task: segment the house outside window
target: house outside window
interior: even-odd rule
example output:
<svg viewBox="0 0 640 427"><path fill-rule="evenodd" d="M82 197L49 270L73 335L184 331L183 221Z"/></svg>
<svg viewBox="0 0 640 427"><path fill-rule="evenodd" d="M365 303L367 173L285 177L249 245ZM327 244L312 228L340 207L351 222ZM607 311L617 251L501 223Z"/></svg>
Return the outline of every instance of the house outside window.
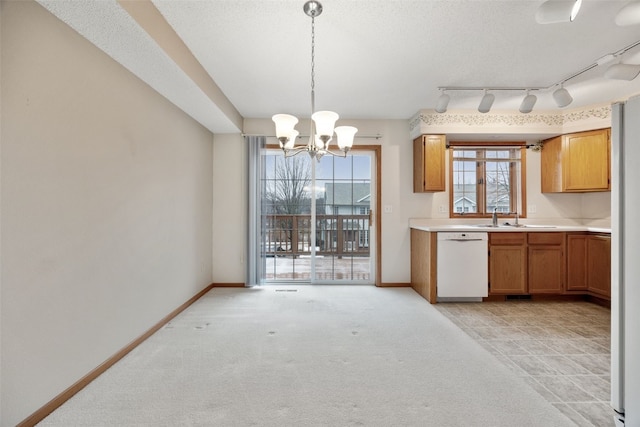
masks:
<svg viewBox="0 0 640 427"><path fill-rule="evenodd" d="M479 217L490 217L494 211L505 216L517 214L525 218L526 194L523 184L524 181L526 148L525 143L511 143L505 144L469 142L451 142L449 151L450 161L450 186L452 190L450 211L452 217L462 216Z"/></svg>

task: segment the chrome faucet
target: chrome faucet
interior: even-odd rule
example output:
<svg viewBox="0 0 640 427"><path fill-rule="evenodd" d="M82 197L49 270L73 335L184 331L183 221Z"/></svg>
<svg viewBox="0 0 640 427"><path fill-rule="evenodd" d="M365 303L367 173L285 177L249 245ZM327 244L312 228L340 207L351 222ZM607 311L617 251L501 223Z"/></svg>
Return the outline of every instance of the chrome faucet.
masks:
<svg viewBox="0 0 640 427"><path fill-rule="evenodd" d="M492 216L492 226L497 227L498 225L498 221L497 208L498 207L494 208Z"/></svg>
<svg viewBox="0 0 640 427"><path fill-rule="evenodd" d="M519 215L517 211L513 214L515 214L515 222L514 224L517 228L519 225Z"/></svg>

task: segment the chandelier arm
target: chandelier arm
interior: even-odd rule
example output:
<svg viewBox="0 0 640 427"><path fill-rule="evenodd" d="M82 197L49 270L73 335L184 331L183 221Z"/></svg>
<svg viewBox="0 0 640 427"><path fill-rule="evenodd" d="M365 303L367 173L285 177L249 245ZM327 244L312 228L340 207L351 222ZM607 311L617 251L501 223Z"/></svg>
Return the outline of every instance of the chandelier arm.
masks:
<svg viewBox="0 0 640 427"><path fill-rule="evenodd" d="M339 153L337 153L327 149L324 149L323 152L325 154L329 154L336 157L341 157L345 158L347 157L347 153L349 150L342 151Z"/></svg>
<svg viewBox="0 0 640 427"><path fill-rule="evenodd" d="M292 149L283 149L285 158L293 157L299 154L304 152L308 152L308 148L306 146Z"/></svg>

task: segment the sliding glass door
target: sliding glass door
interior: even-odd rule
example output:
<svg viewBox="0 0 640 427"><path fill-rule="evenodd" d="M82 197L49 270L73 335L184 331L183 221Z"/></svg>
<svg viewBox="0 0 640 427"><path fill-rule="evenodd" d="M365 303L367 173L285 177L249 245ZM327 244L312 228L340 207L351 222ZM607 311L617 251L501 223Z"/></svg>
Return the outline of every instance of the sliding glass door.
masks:
<svg viewBox="0 0 640 427"><path fill-rule="evenodd" d="M375 205L375 152L354 150L345 158L326 155L317 162L304 153L286 159L280 149L263 149L261 153L260 202L260 214L257 218L260 238L259 274L261 283L354 283L375 284L375 235L371 220L372 209Z"/></svg>

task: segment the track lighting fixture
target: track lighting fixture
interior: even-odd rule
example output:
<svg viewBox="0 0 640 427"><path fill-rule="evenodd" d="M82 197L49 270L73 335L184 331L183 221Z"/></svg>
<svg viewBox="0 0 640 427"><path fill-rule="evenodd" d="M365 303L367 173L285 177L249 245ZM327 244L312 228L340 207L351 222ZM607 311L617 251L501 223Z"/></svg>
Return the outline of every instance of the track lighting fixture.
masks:
<svg viewBox="0 0 640 427"><path fill-rule="evenodd" d="M478 111L482 113L486 113L490 111L491 107L492 106L495 99L495 95L488 93L486 89L485 88L484 94L478 107Z"/></svg>
<svg viewBox="0 0 640 427"><path fill-rule="evenodd" d="M436 106L435 111L439 113L443 113L447 111L448 104L450 100L450 95L446 94L444 90L442 90L442 92L438 99Z"/></svg>
<svg viewBox="0 0 640 427"><path fill-rule="evenodd" d="M527 114L531 112L537 100L537 97L529 92L529 90L527 90L527 94L526 95L523 99L521 104L519 108L519 111L524 114Z"/></svg>
<svg viewBox="0 0 640 427"><path fill-rule="evenodd" d="M560 87L553 92L553 97L558 107L561 108L568 106L573 100L573 99L567 90L561 83Z"/></svg>

